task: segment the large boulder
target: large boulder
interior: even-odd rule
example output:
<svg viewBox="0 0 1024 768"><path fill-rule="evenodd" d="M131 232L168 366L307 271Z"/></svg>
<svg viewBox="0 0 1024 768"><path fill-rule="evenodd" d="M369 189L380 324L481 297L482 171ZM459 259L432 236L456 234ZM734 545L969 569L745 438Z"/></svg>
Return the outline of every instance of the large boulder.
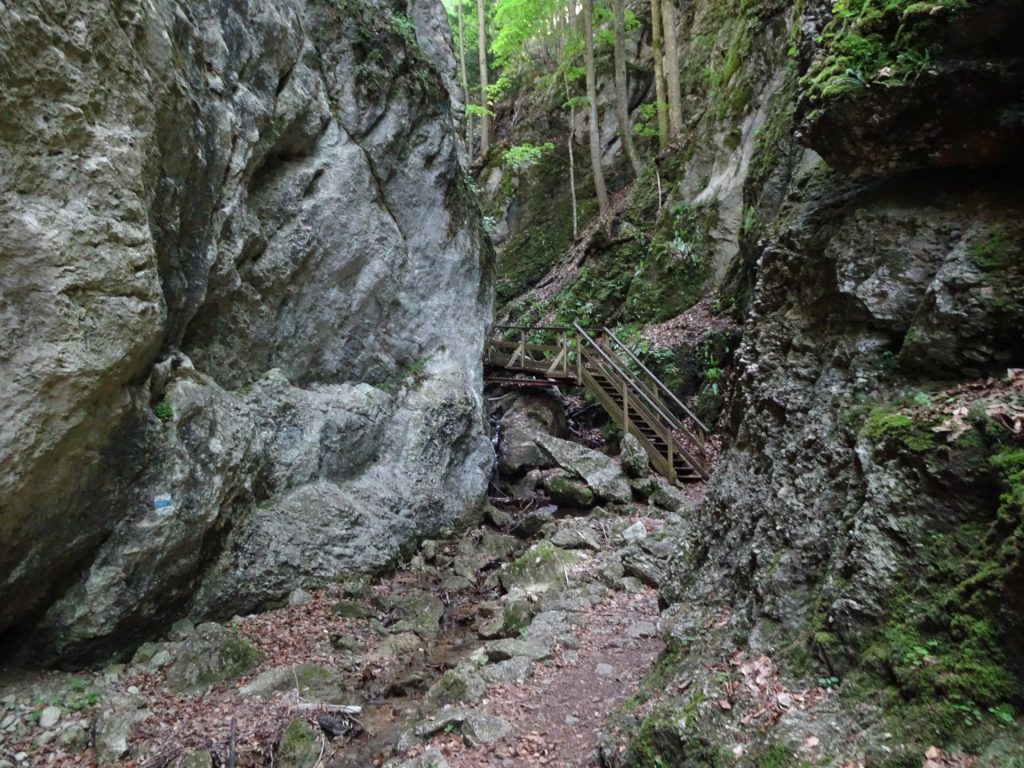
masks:
<svg viewBox="0 0 1024 768"><path fill-rule="evenodd" d="M632 499L632 493L628 480L617 461L601 453L572 442L550 436L540 435L537 439L537 443L557 466L582 479L595 494L599 500L618 503L629 503Z"/></svg>
<svg viewBox="0 0 1024 768"><path fill-rule="evenodd" d="M46 613L33 647L46 656L96 656L160 630L182 614L229 615L284 597L294 587L384 565L415 537L454 522L480 504L488 482L493 452L483 433L480 360L490 309L490 255L465 169L451 85L457 82L444 11L437 3L413 0L403 12L372 0L346 4L307 0L202 3L28 0L0 18L0 250L5 256L0 305L0 464L0 633Z"/></svg>

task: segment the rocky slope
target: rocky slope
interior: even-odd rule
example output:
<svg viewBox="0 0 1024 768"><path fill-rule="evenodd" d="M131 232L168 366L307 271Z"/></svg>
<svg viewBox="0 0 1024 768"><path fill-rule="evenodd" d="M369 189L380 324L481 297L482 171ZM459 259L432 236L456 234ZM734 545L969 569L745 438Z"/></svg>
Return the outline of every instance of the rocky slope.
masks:
<svg viewBox="0 0 1024 768"><path fill-rule="evenodd" d="M0 282L2 400L0 424L0 633L20 644L30 627L34 653L67 659L123 648L182 615L226 616L278 599L299 584L329 580L388 564L411 540L472 512L485 491L493 455L482 429L479 364L482 335L489 320L490 256L464 175L455 105L448 96L454 70L446 24L436 4L417 0L406 7L334 0L159 2L29 0L0 13L0 249L6 264Z"/></svg>

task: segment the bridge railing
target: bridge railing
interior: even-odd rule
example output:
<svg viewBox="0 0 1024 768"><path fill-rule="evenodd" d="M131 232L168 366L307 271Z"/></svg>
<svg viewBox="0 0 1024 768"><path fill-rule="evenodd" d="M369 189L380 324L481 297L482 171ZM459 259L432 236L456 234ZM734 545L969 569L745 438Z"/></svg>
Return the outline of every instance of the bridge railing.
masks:
<svg viewBox="0 0 1024 768"><path fill-rule="evenodd" d="M560 379L578 379L578 353L579 339L572 328L561 326L527 326L497 325L492 330L492 336L486 350L485 364L498 366L512 370L521 370ZM533 341L539 333L555 337L551 343L543 343Z"/></svg>
<svg viewBox="0 0 1024 768"><path fill-rule="evenodd" d="M645 378L636 377L637 386L644 388L651 397L663 405L679 422L677 430L682 432L686 438L703 447L706 441L706 436L710 434L710 429L641 361L629 347L625 344L608 328L602 328L602 340L606 340L610 352L624 354L642 373Z"/></svg>
<svg viewBox="0 0 1024 768"><path fill-rule="evenodd" d="M667 408L654 393L629 371L611 350L597 341L578 325L573 325L579 336L581 367L586 368L588 363L603 369L605 374L619 389L622 402L615 404L622 414L624 431L630 432L647 442L637 429L631 429L630 406L640 412L645 422L653 428L667 447L663 455L669 468L669 472L663 472L672 482L676 479L673 464L674 453L684 456L688 463L705 479L709 476L709 467L703 434L700 439ZM668 389L659 381L662 388Z"/></svg>

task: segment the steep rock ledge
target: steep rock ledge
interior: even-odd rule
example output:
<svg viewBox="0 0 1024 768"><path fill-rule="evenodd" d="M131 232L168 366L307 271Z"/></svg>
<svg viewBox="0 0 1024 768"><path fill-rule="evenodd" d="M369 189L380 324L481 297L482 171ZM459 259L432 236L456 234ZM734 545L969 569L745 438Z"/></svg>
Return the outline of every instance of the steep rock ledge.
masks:
<svg viewBox="0 0 1024 768"><path fill-rule="evenodd" d="M1024 366L1024 235L1019 177L1021 68L1007 14L1020 14L1019 3L874 3L868 0L834 6L853 20L833 18L831 2L794 4L787 44L773 58L787 69L761 129L742 191L750 217L723 291L747 316L726 420L732 439L699 513L694 539L679 542L662 595L662 627L669 649L639 695L611 721L604 756L609 765L921 765L926 752L987 765L1019 765L1024 681L1021 592L1021 445L993 414L1024 407L1020 386L1007 379L1007 369ZM895 50L873 51L878 70L867 69L859 82L837 65L841 54L892 39L901 25L921 24L914 43L919 70L899 70L909 59ZM970 60L984 60L991 87L972 88ZM916 16L932 7L930 25ZM832 66L836 82L820 78Z"/></svg>
<svg viewBox="0 0 1024 768"><path fill-rule="evenodd" d="M470 513L485 492L492 455L483 431L479 359L490 308L491 257L465 177L449 86L455 70L440 6L416 0L407 7L327 0L176 3L36 0L1 9L0 248L7 264L2 280L0 360L4 386L0 463L0 632L23 638L27 623L39 621L33 649L45 657L82 657L124 647L184 613L227 616L281 598L292 587L383 566L413 539Z"/></svg>

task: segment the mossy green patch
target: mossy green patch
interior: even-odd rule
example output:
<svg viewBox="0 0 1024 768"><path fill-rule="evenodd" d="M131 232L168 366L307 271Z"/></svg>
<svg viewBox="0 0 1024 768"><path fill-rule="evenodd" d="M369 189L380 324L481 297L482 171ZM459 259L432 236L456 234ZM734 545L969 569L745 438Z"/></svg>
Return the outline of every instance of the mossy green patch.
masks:
<svg viewBox="0 0 1024 768"><path fill-rule="evenodd" d="M888 680L892 694L882 697L882 703L909 748L918 749L929 744L959 744L969 749L983 745L1024 706L1024 645L1018 629L1024 616L1019 600L1020 586L1024 581L1024 450L998 443L988 462L1002 489L996 510L933 530L913 558L897 595L893 598L891 614L874 639L863 647L863 668ZM849 695L876 698L878 686L872 675L853 675L843 685Z"/></svg>
<svg viewBox="0 0 1024 768"><path fill-rule="evenodd" d="M301 719L295 719L290 722L281 737L274 758L274 764L282 768L311 768L319 762L320 750L318 734L309 723Z"/></svg>
<svg viewBox="0 0 1024 768"><path fill-rule="evenodd" d="M505 203L512 199L515 210L511 213L512 233L497 267L495 290L495 304L499 311L534 285L555 265L573 242L571 200L567 190L567 151L564 145L559 145L552 151L544 153L534 165L521 174L517 187L513 187L512 174L507 172L497 193L494 204L484 211L491 216L503 215ZM592 210L584 204L580 206L579 217L581 227ZM529 222L529 226L514 226L516 217Z"/></svg>
<svg viewBox="0 0 1024 768"><path fill-rule="evenodd" d="M812 102L867 87L876 83L890 87L914 80L932 66L933 48L929 41L933 39L936 26L948 23L970 5L966 0L938 0L925 4L908 0L835 0L832 9L832 18L821 33L820 39L824 51L800 82Z"/></svg>
<svg viewBox="0 0 1024 768"><path fill-rule="evenodd" d="M1024 242L1012 237L1002 228L995 228L985 236L972 241L968 247L968 252L971 258L979 268L986 272L1002 273L1015 268L1019 269L1024 266Z"/></svg>
<svg viewBox="0 0 1024 768"><path fill-rule="evenodd" d="M936 443L934 435L909 415L895 411L888 407L877 407L870 412L861 430L861 436L875 443L895 445L917 453L923 453L935 447Z"/></svg>

